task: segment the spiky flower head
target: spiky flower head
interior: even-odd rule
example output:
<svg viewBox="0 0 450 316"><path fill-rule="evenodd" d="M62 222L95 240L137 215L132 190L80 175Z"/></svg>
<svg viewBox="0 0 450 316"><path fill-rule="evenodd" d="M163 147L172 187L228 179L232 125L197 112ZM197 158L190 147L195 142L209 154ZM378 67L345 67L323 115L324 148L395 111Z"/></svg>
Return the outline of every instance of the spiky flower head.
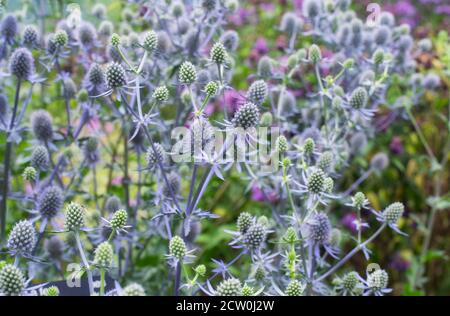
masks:
<svg viewBox="0 0 450 316"><path fill-rule="evenodd" d="M107 199L105 206L105 208L108 212L113 213L120 209L121 209L121 202L119 198L117 196L113 195Z"/></svg>
<svg viewBox="0 0 450 316"><path fill-rule="evenodd" d="M17 48L12 54L10 58L9 70L11 74L22 80L28 80L34 73L34 59L30 51L26 48Z"/></svg>
<svg viewBox="0 0 450 316"><path fill-rule="evenodd" d="M273 122L273 116L271 112L264 112L261 116L260 121L260 125L264 127L268 127L272 126Z"/></svg>
<svg viewBox="0 0 450 316"><path fill-rule="evenodd" d="M61 209L63 205L64 201L63 193L60 188L55 186L51 186L46 188L40 197L38 203L38 209L40 213L43 217L50 218L54 217Z"/></svg>
<svg viewBox="0 0 450 316"><path fill-rule="evenodd" d="M372 61L375 65L379 65L383 63L385 55L384 52L384 50L380 48L379 48L373 53L372 57Z"/></svg>
<svg viewBox="0 0 450 316"><path fill-rule="evenodd" d="M327 151L323 153L322 153L317 162L317 167L324 171L324 172L329 171L333 164L334 158L333 160L333 155L331 151Z"/></svg>
<svg viewBox="0 0 450 316"><path fill-rule="evenodd" d="M202 7L206 10L204 11L210 12L216 9L217 4L217 0L202 0Z"/></svg>
<svg viewBox="0 0 450 316"><path fill-rule="evenodd" d="M244 235L253 223L254 221L253 217L250 213L246 212L242 212L238 217L237 221L237 225L238 231L242 233Z"/></svg>
<svg viewBox="0 0 450 316"><path fill-rule="evenodd" d="M251 287L246 284L242 287L242 290L241 295L244 296L252 296L254 295L254 291L253 287Z"/></svg>
<svg viewBox="0 0 450 316"><path fill-rule="evenodd" d="M227 30L222 35L220 39L221 42L226 49L230 51L234 51L237 49L239 42L239 36L237 32L233 30Z"/></svg>
<svg viewBox="0 0 450 316"><path fill-rule="evenodd" d="M358 273L354 271L348 273L343 277L342 281L342 285L345 290L351 293L355 293L353 292L357 291L357 287L361 284Z"/></svg>
<svg viewBox="0 0 450 316"><path fill-rule="evenodd" d="M375 31L374 36L374 40L376 44L382 46L388 43L389 41L391 36L391 32L390 28L384 25L380 25Z"/></svg>
<svg viewBox="0 0 450 316"><path fill-rule="evenodd" d="M164 163L166 161L167 157L166 158L166 153L162 145L158 143L154 143L154 150L153 151L153 147L150 146L147 151L146 156L146 161L149 168L153 168L157 166L158 162Z"/></svg>
<svg viewBox="0 0 450 316"><path fill-rule="evenodd" d="M205 87L205 91L207 95L212 96L216 95L218 91L219 87L216 81L211 81L207 83Z"/></svg>
<svg viewBox="0 0 450 316"><path fill-rule="evenodd" d="M368 95L366 89L362 87L357 87L351 94L349 102L351 107L355 109L361 109L365 107L367 103L368 99Z"/></svg>
<svg viewBox="0 0 450 316"><path fill-rule="evenodd" d="M305 287L300 281L296 280L295 280L290 281L290 282L286 288L285 293L288 296L300 296L302 295L305 288Z"/></svg>
<svg viewBox="0 0 450 316"><path fill-rule="evenodd" d="M383 211L383 217L387 223L395 225L402 216L404 212L404 205L400 202L396 202L391 204Z"/></svg>
<svg viewBox="0 0 450 316"><path fill-rule="evenodd" d="M330 241L331 237L331 233L332 229L330 221L327 215L323 213L318 213L314 215L310 224L309 225L309 233L308 238L313 242L322 244Z"/></svg>
<svg viewBox="0 0 450 316"><path fill-rule="evenodd" d="M334 185L334 180L330 177L326 177L324 181L323 190L327 193L331 193L333 191Z"/></svg>
<svg viewBox="0 0 450 316"><path fill-rule="evenodd" d="M35 47L38 45L39 41L39 33L35 26L31 25L27 25L23 31L22 35L23 43L28 47Z"/></svg>
<svg viewBox="0 0 450 316"><path fill-rule="evenodd" d="M266 78L270 78L273 74L274 70L273 69L272 60L271 58L267 56L262 56L264 57L261 57L258 63L257 70L258 75L261 77Z"/></svg>
<svg viewBox="0 0 450 316"><path fill-rule="evenodd" d="M111 36L110 41L110 43L112 47L117 48L121 43L121 39L120 35L119 35L115 33L114 32Z"/></svg>
<svg viewBox="0 0 450 316"><path fill-rule="evenodd" d="M198 275L203 276L206 274L206 266L202 264L203 265L198 265L194 270Z"/></svg>
<svg viewBox="0 0 450 316"><path fill-rule="evenodd" d="M186 61L181 64L179 71L179 79L181 83L189 85L190 84L194 83L197 79L197 72L194 65L190 62Z"/></svg>
<svg viewBox="0 0 450 316"><path fill-rule="evenodd" d="M32 113L31 118L31 127L35 138L43 142L48 142L52 140L53 136L53 120L51 115L47 111L43 110L37 110Z"/></svg>
<svg viewBox="0 0 450 316"><path fill-rule="evenodd" d="M303 144L303 150L306 155L310 155L314 152L315 148L315 143L313 139L311 138L306 138Z"/></svg>
<svg viewBox="0 0 450 316"><path fill-rule="evenodd" d="M14 38L16 35L18 31L18 24L17 19L14 15L10 14L12 15L7 15L2 21L1 25L0 26L0 34L5 38L7 42L11 42Z"/></svg>
<svg viewBox="0 0 450 316"><path fill-rule="evenodd" d="M32 182L36 180L37 172L35 168L31 166L29 166L25 168L22 174L22 176L24 179L24 180Z"/></svg>
<svg viewBox="0 0 450 316"><path fill-rule="evenodd" d="M16 253L23 254L30 254L33 250L35 246L36 242L36 233L35 229L33 225L30 221L24 220L16 223L11 232L8 239L7 245L8 249Z"/></svg>
<svg viewBox="0 0 450 316"><path fill-rule="evenodd" d="M89 137L86 141L83 146L83 153L84 157L88 163L92 164L96 164L100 159L99 146L99 142L97 138L95 137Z"/></svg>
<svg viewBox="0 0 450 316"><path fill-rule="evenodd" d="M59 288L56 286L51 286L42 290L42 296L53 296L51 297L59 296L60 294Z"/></svg>
<svg viewBox="0 0 450 316"><path fill-rule="evenodd" d="M313 19L317 17L321 12L320 2L319 2L315 0L304 0L302 4L302 11L305 16L311 19Z"/></svg>
<svg viewBox="0 0 450 316"><path fill-rule="evenodd" d="M70 202L67 206L65 212L65 227L70 231L76 231L84 227L85 213L86 213L85 208L81 205L77 203L73 202Z"/></svg>
<svg viewBox="0 0 450 316"><path fill-rule="evenodd" d="M55 44L59 47L63 47L66 46L69 40L69 38L67 32L64 30L57 30L57 31L54 35L53 40Z"/></svg>
<svg viewBox="0 0 450 316"><path fill-rule="evenodd" d="M168 173L167 176L168 186L165 182L163 187L162 192L165 197L170 197L171 195L171 190L176 195L179 191L181 187L181 179L179 175L175 172L171 171L173 172ZM169 188L170 185L170 190Z"/></svg>
<svg viewBox="0 0 450 316"><path fill-rule="evenodd" d="M287 33L289 37L290 37L296 34L300 30L301 26L301 21L294 12L286 12L282 17L280 26L280 30Z"/></svg>
<svg viewBox="0 0 450 316"><path fill-rule="evenodd" d="M146 51L151 52L155 51L158 47L158 36L156 32L152 30L145 34L142 46L143 46Z"/></svg>
<svg viewBox="0 0 450 316"><path fill-rule="evenodd" d="M251 102L252 102L257 105L261 105L264 101L266 98L268 94L268 87L265 81L261 80L256 80L258 81L253 82L249 88L247 92L246 98Z"/></svg>
<svg viewBox="0 0 450 316"><path fill-rule="evenodd" d="M64 251L64 247L63 243L59 237L57 236L52 236L52 237L46 240L45 243L45 249L51 259L58 260L62 257Z"/></svg>
<svg viewBox="0 0 450 316"><path fill-rule="evenodd" d="M431 90L437 89L440 85L440 78L437 74L433 73L428 73L430 74L425 75L422 80L422 87L426 89Z"/></svg>
<svg viewBox="0 0 450 316"><path fill-rule="evenodd" d="M20 295L25 286L25 278L22 272L15 266L11 264L6 264L0 271L0 293L6 296L16 296Z"/></svg>
<svg viewBox="0 0 450 316"><path fill-rule="evenodd" d="M30 162L32 167L40 171L44 171L48 169L50 159L48 153L47 149L43 146L37 145L34 149L31 155L31 159Z"/></svg>
<svg viewBox="0 0 450 316"><path fill-rule="evenodd" d="M169 245L169 249L170 255L171 255L179 260L181 260L186 256L187 250L184 240L180 237L179 236L175 236L170 240Z"/></svg>
<svg viewBox="0 0 450 316"><path fill-rule="evenodd" d="M366 200L366 197L364 193L362 192L357 192L353 197L353 203L356 209L361 209L364 204Z"/></svg>
<svg viewBox="0 0 450 316"><path fill-rule="evenodd" d="M185 11L185 9L184 4L180 1L176 1L172 3L171 8L171 13L174 17L178 18L184 15Z"/></svg>
<svg viewBox="0 0 450 316"><path fill-rule="evenodd" d="M244 235L244 243L251 249L255 250L261 247L262 243L265 241L267 232L266 227L266 226L259 223L255 223L249 227L247 231Z"/></svg>
<svg viewBox="0 0 450 316"><path fill-rule="evenodd" d="M369 288L373 291L379 291L385 289L388 285L389 277L386 271L381 269L379 269L368 275L367 282Z"/></svg>
<svg viewBox="0 0 450 316"><path fill-rule="evenodd" d="M289 148L289 144L285 136L284 135L280 135L276 140L276 148L278 152L282 153L286 152Z"/></svg>
<svg viewBox="0 0 450 316"><path fill-rule="evenodd" d="M146 296L146 293L144 289L140 284L136 283L132 283L124 288L122 291L122 296Z"/></svg>
<svg viewBox="0 0 450 316"><path fill-rule="evenodd" d="M235 114L233 120L232 118L232 122L235 127L241 127L245 129L252 128L250 127L254 127L258 124L260 113L260 112L258 108L254 103L248 102L247 102L238 109Z"/></svg>
<svg viewBox="0 0 450 316"><path fill-rule="evenodd" d="M152 97L158 102L162 103L168 100L169 96L169 91L166 86L162 85L164 86L157 87L153 93Z"/></svg>
<svg viewBox="0 0 450 316"><path fill-rule="evenodd" d="M105 20L100 23L98 30L99 35L104 39L110 38L112 34L113 30L113 26L112 22L108 21L109 20Z"/></svg>
<svg viewBox="0 0 450 316"><path fill-rule="evenodd" d="M109 87L109 88L114 89L122 87L126 85L127 84L127 80L126 73L123 67L119 64L115 62L114 62L108 66L106 70L106 81Z"/></svg>
<svg viewBox="0 0 450 316"><path fill-rule="evenodd" d="M94 16L98 19L104 19L106 16L107 9L105 5L102 3L97 3L92 7L91 14Z"/></svg>
<svg viewBox="0 0 450 316"><path fill-rule="evenodd" d="M63 81L62 95L69 100L72 99L76 96L77 92L77 88L75 82L70 78L65 78Z"/></svg>
<svg viewBox="0 0 450 316"><path fill-rule="evenodd" d="M286 232L283 237L283 241L289 244L293 244L297 242L298 240L297 232L296 231L293 227L289 227L286 231Z"/></svg>
<svg viewBox="0 0 450 316"><path fill-rule="evenodd" d="M228 54L225 47L224 46L221 42L216 42L212 47L210 53L210 57L211 61L217 64L223 64L227 62L228 58Z"/></svg>
<svg viewBox="0 0 450 316"><path fill-rule="evenodd" d="M78 39L82 45L86 47L91 46L93 45L96 39L97 35L96 30L92 24L87 22L83 22L79 27L78 32Z"/></svg>
<svg viewBox="0 0 450 316"><path fill-rule="evenodd" d="M107 267L107 268L111 266L114 254L113 249L110 243L106 241L98 245L98 246L95 250L95 252L94 263L102 267Z"/></svg>
<svg viewBox="0 0 450 316"><path fill-rule="evenodd" d="M317 194L321 193L323 191L324 181L326 177L324 172L320 169L315 169L310 175L307 182L307 187L309 192Z"/></svg>
<svg viewBox="0 0 450 316"><path fill-rule="evenodd" d="M96 63L93 63L89 69L87 76L89 83L93 86L99 86L105 84L106 80L105 79L105 74L103 70L102 66Z"/></svg>
<svg viewBox="0 0 450 316"><path fill-rule="evenodd" d="M375 154L372 158L370 162L371 168L377 171L381 171L385 169L388 165L389 163L389 159L387 155L385 153L381 152L376 154Z"/></svg>
<svg viewBox="0 0 450 316"><path fill-rule="evenodd" d="M309 61L313 64L317 64L322 58L321 50L320 49L317 45L314 44L310 46L309 51Z"/></svg>
<svg viewBox="0 0 450 316"><path fill-rule="evenodd" d="M128 215L126 211L127 210L121 209L119 210L117 210L113 215L110 222L111 223L111 227L116 230L122 230L125 226L127 222Z"/></svg>
<svg viewBox="0 0 450 316"><path fill-rule="evenodd" d="M242 293L242 286L240 280L233 278L229 278L231 279L224 280L219 284L216 290L216 296L240 296Z"/></svg>

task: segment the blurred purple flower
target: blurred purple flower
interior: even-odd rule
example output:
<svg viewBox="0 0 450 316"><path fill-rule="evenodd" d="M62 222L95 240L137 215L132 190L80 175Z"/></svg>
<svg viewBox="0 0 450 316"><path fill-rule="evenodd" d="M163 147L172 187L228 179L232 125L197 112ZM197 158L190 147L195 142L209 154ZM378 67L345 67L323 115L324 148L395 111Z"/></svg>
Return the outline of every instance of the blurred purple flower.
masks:
<svg viewBox="0 0 450 316"><path fill-rule="evenodd" d="M410 264L410 262L399 254L397 253L394 257L390 263L390 266L391 268L401 272L405 271L409 268Z"/></svg>
<svg viewBox="0 0 450 316"><path fill-rule="evenodd" d="M403 0L405 1L400 1L395 3L384 5L384 9L394 14L398 19L400 23L404 23L408 24L412 27L415 27L419 22L420 17L417 13L416 7L409 1Z"/></svg>
<svg viewBox="0 0 450 316"><path fill-rule="evenodd" d="M403 153L404 150L401 138L397 136L394 136L392 139L390 144L389 147L392 153L399 155Z"/></svg>

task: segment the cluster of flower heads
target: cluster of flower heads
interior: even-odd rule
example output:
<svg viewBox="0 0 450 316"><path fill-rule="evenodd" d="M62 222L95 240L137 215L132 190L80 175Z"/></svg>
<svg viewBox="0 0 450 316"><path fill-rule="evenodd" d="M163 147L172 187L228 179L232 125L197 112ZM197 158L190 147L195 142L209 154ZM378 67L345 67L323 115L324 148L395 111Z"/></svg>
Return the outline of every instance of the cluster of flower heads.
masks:
<svg viewBox="0 0 450 316"><path fill-rule="evenodd" d="M59 21L51 34L30 25L22 25L12 13L1 20L0 66L5 72L0 89L0 126L7 136L3 193L2 214L15 204L28 211L11 229L5 245L14 263L0 262L0 294L59 296L59 289L53 286L29 287L28 282L36 276L49 274L45 264L51 263L57 274L66 275L62 263L79 260L79 272L87 275L90 295L113 295L136 296L155 294L172 289L174 294L243 295L381 295L390 291L387 272L380 269L371 272L364 278L354 271L335 274L359 250L369 257L368 244L388 226L401 233L397 225L404 212L403 203L395 202L381 212L373 209L363 193L354 191L370 174L384 170L390 162L385 152L373 155L368 169L350 188L341 188L339 179L376 130L372 118L381 104L401 113L403 103L389 104L385 98L392 72L410 78L417 100L424 90L439 88L439 78L432 74L422 77L414 72L413 50L432 49L422 40L416 48L408 27L395 25L395 17L385 12L374 25L361 21L349 7L350 1L304 1L302 15L288 12L282 18L280 28L289 38L286 63L264 56L260 60L253 80L235 108L226 103L223 96L233 89L231 81L235 64L234 53L239 43L238 33L226 29L227 16L237 11L238 0L204 0L195 5L186 5L181 1L156 1L149 7L148 1L134 1L139 10L124 8L119 27L108 20L108 11L101 3L94 6L89 17L71 16ZM200 208L199 204L213 177L225 178L233 163L220 164L218 155L207 155L214 141L214 128L211 113L223 108L223 116L218 128L251 130L258 126L277 127L281 132L271 149L280 159L280 168L270 172L246 162L236 168L250 185L259 187L272 209L271 217L257 216L250 211L239 214L229 245L239 253L230 263L211 258L216 268L208 272L206 258L184 275L186 268L199 260L195 241L201 230L203 221L215 219L216 215ZM157 293L148 293L145 285L132 282L148 273L136 265L148 246L160 251L155 240L167 240L166 259L161 265L165 273L150 272L149 282L161 275ZM48 111L40 109L26 115L26 107L36 101L19 93L37 86L55 86L61 114L66 122L56 124ZM356 210L359 215L354 224L359 233L352 250L345 255L340 248L342 234L330 209L331 202ZM172 160L170 131L177 126L189 126L189 138L183 144L200 150L191 161L176 164ZM31 137L29 159L23 167L23 188L16 193L8 175L19 167L11 158L12 147ZM120 171L123 194L117 196L110 193L111 179L101 195L97 173L101 168ZM361 212L373 215L380 223L369 237L363 239L362 230L370 225L362 220ZM98 129L112 122L120 132L119 144L108 144L109 131ZM251 270L235 276L230 268L241 260L250 260ZM105 273L118 280L130 277L127 285L105 284ZM316 44L297 49L299 36L313 38ZM6 96L7 83L15 84L16 92L11 100ZM304 82L306 72L315 76L314 88ZM252 144L252 132L247 132L244 141ZM187 195L182 189L185 183L189 187ZM267 197L276 195L277 204ZM231 143L225 142L222 154ZM31 262L26 268L24 260Z"/></svg>

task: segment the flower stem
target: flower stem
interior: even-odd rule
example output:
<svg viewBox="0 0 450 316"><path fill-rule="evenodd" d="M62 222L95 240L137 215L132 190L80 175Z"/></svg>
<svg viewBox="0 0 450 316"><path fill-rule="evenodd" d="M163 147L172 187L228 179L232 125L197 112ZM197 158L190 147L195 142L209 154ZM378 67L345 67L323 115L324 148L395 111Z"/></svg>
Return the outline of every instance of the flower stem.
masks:
<svg viewBox="0 0 450 316"><path fill-rule="evenodd" d="M12 141L10 138L12 132L13 132L18 105L20 94L21 83L21 79L17 79L16 90L12 115L9 127L6 133L6 145L4 161L4 167L3 171L4 175L3 181L2 196L0 211L0 241L4 239L6 226L7 202L9 186L9 179L12 150Z"/></svg>

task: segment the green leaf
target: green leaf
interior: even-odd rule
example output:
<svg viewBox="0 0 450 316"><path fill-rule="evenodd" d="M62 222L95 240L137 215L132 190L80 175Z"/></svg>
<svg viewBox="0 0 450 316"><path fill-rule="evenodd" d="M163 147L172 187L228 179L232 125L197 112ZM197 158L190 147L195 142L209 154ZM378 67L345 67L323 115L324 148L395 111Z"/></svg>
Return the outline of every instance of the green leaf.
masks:
<svg viewBox="0 0 450 316"><path fill-rule="evenodd" d="M450 194L447 194L447 195L440 197L429 197L427 200L427 204L431 207L437 210L450 210Z"/></svg>

